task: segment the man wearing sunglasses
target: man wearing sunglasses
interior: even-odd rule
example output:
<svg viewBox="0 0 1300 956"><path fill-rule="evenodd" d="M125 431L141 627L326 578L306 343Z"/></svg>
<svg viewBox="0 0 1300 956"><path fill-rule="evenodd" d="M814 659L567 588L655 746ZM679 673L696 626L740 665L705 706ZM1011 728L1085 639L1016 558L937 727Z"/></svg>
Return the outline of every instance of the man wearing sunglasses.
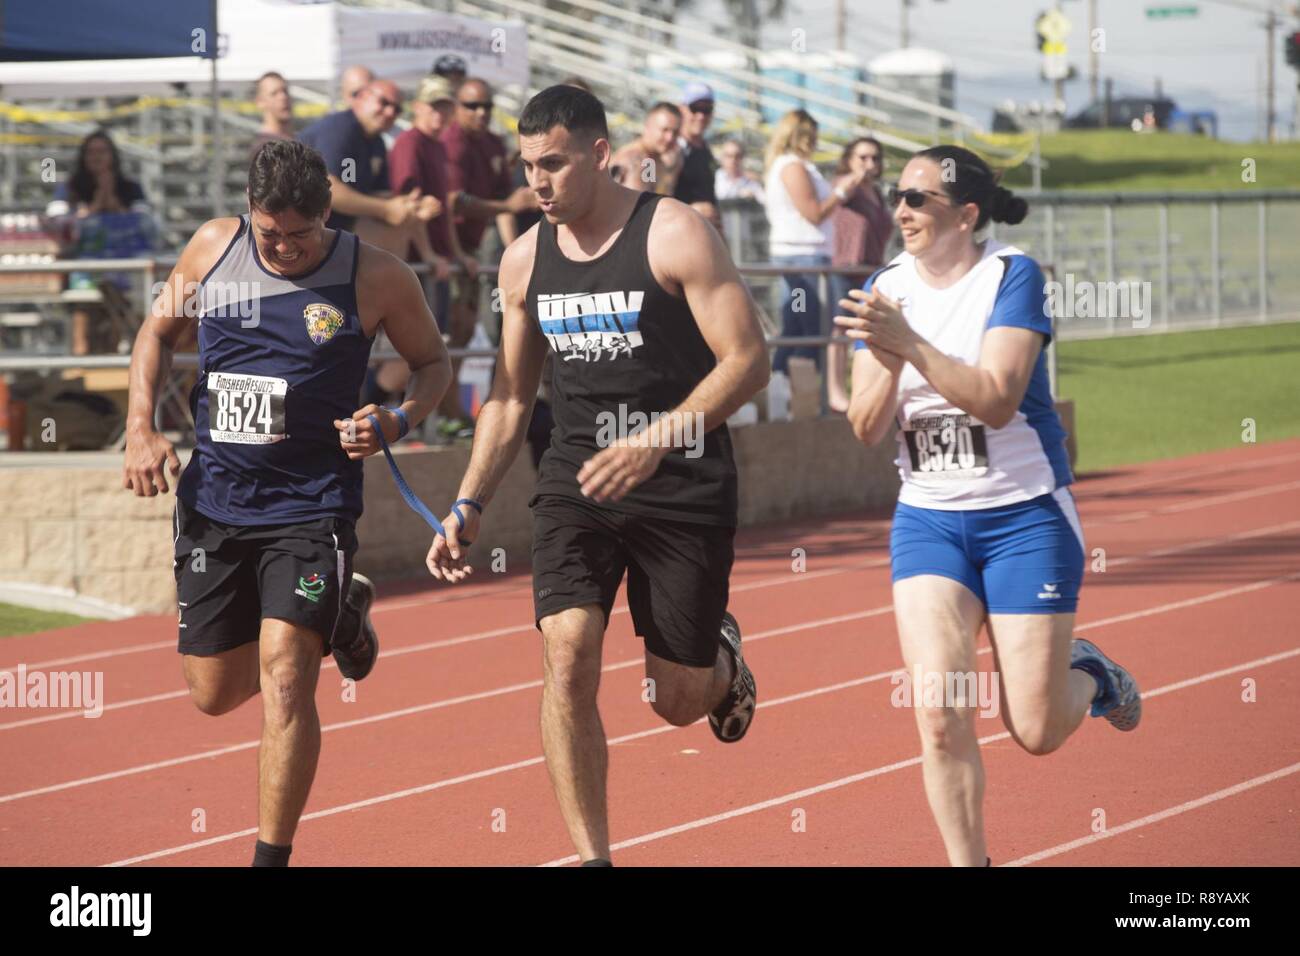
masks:
<svg viewBox="0 0 1300 956"><path fill-rule="evenodd" d="M299 140L319 152L325 161L331 189L331 213L324 227L353 232L361 239L405 259L412 243L423 261L434 264L439 260L429 243L426 224L441 212L441 204L432 196L424 196L418 188L397 196L390 192L387 150L382 134L392 128L402 108L401 93L392 81L375 80L354 95L348 108L330 114L303 130Z"/></svg>
<svg viewBox="0 0 1300 956"><path fill-rule="evenodd" d="M512 189L505 142L489 129L493 110L492 89L483 79L469 77L457 88L454 119L443 128L440 138L447 157L446 167L448 196L454 213L453 224L463 255L477 261L478 251L489 222L498 215L522 212L535 207L535 201L529 188ZM471 269L454 280L450 309L449 345L463 348L472 338L478 310L479 284L475 270ZM472 434L472 422L453 388L446 400L444 430L452 437L467 437Z"/></svg>
<svg viewBox="0 0 1300 956"><path fill-rule="evenodd" d="M704 137L712 121L714 112L714 93L709 85L699 82L689 82L684 88L682 94L682 130L676 146L683 156L682 168L674 189L674 198L690 205L719 229L720 225L715 188L715 178L718 165Z"/></svg>

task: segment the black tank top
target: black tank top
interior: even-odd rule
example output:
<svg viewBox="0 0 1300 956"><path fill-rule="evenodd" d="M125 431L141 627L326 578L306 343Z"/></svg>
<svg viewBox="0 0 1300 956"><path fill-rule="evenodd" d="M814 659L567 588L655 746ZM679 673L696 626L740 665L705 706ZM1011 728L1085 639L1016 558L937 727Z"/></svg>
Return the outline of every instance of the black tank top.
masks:
<svg viewBox="0 0 1300 956"><path fill-rule="evenodd" d="M623 436L622 424L674 409L717 364L685 300L662 289L651 271L647 250L649 229L660 195L641 194L626 225L605 254L581 263L564 257L556 242L556 227L543 218L539 225L533 269L526 297L527 310L554 350L553 402L554 430L539 470L537 494L558 494L582 499L576 476L583 463L604 447L611 433ZM614 510L713 525L734 526L737 521L737 482L731 440L725 424L703 436L694 435L694 449L675 447L664 457L655 473L621 500L604 505Z"/></svg>

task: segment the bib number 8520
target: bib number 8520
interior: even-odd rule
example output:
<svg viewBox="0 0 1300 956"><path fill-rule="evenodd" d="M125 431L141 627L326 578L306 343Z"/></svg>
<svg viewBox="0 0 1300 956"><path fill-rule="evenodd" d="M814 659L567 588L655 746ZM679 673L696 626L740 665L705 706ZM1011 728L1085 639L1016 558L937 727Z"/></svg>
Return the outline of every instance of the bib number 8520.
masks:
<svg viewBox="0 0 1300 956"><path fill-rule="evenodd" d="M970 422L969 415L914 421L904 434L914 474L938 477L963 477L984 472L988 465L987 442L983 425Z"/></svg>

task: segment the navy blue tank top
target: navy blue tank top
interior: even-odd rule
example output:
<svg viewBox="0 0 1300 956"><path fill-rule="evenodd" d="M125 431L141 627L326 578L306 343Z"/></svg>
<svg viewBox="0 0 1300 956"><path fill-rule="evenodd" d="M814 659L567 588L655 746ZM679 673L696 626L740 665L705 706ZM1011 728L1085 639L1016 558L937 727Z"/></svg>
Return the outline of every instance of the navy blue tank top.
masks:
<svg viewBox="0 0 1300 956"><path fill-rule="evenodd" d="M233 239L201 285L198 298L200 375L189 397L198 441L176 491L184 502L211 519L235 525L285 525L334 515L355 522L362 512L362 462L348 460L332 420L349 418L357 408L373 339L365 335L357 310L356 285L359 241L354 234L337 231L326 257L311 272L289 277L270 272L260 260L246 215Z"/></svg>

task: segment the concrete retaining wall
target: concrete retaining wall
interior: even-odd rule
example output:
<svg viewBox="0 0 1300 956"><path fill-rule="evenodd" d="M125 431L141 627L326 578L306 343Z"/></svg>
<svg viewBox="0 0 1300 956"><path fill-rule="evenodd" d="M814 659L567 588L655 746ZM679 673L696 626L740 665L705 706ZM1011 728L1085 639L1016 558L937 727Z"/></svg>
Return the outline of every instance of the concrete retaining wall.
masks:
<svg viewBox="0 0 1300 956"><path fill-rule="evenodd" d="M21 589L5 584L34 585L141 613L166 613L175 609L172 551L171 495L139 500L122 488L120 456L108 453L44 455L18 453L0 456L0 599L24 603ZM892 440L870 450L860 447L843 418L752 425L733 431L740 481L740 520L742 525L889 507L898 495ZM357 531L361 542L355 565L377 579L419 578L432 535L420 518L407 508L390 476L383 455L366 461L366 510ZM490 566L492 549L501 548L511 569L529 560L531 521L527 506L535 476L525 453L513 464L487 513L470 558L484 571ZM396 455L407 482L439 517L454 498L470 455L468 446L433 449L404 449Z"/></svg>

